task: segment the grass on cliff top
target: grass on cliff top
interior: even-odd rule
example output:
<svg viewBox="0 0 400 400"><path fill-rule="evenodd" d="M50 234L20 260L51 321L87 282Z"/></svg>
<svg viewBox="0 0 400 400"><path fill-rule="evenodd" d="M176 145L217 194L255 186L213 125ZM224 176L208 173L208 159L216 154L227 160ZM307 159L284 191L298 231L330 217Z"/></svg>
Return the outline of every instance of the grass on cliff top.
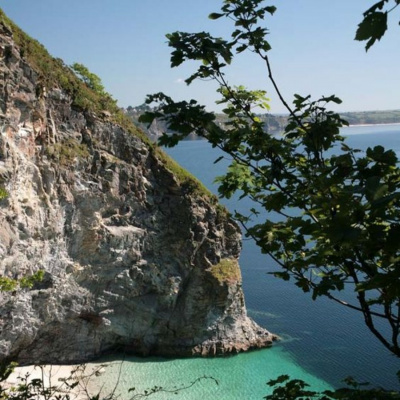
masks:
<svg viewBox="0 0 400 400"><path fill-rule="evenodd" d="M241 282L241 274L240 269L238 263L236 259L226 258L227 259L222 259L219 263L209 268L208 270L212 275L215 278L221 283L228 282Z"/></svg>
<svg viewBox="0 0 400 400"><path fill-rule="evenodd" d="M4 25L12 32L13 38L20 51L20 56L39 74L39 80L45 87L50 88L58 87L62 89L71 96L73 102L72 106L82 111L93 112L98 115L103 111L108 111L111 115L109 119L111 122L115 123L133 135L138 137L149 146L150 149L177 178L179 183L185 186L194 194L205 196L210 199L213 204L217 203L216 197L209 192L200 181L195 178L167 155L153 143L149 139L143 132L134 125L132 121L117 105L115 100L108 94L102 95L92 90L80 79L75 74L61 59L52 57L45 48L44 46L21 30L13 21L8 18L0 7L0 23Z"/></svg>
<svg viewBox="0 0 400 400"><path fill-rule="evenodd" d="M181 186L187 189L188 192L201 196L206 196L210 200L212 204L217 204L218 200L216 196L211 193L204 185L203 183L196 178L169 156L159 147L154 147L154 151L157 158L161 160L165 167L172 172Z"/></svg>
<svg viewBox="0 0 400 400"><path fill-rule="evenodd" d="M14 41L19 48L21 58L25 60L38 74L40 83L48 88L52 88L57 87L62 89L72 97L72 106L83 111L89 111L100 114L101 111L108 111L111 115L111 121L119 125L134 135L139 137L146 142L149 142L147 136L141 131L135 127L131 121L116 104L116 101L108 94L102 95L92 90L81 80L74 73L61 59L52 57L45 48L44 46L21 30L13 21L8 18L0 7L0 23L7 27L12 33Z"/></svg>

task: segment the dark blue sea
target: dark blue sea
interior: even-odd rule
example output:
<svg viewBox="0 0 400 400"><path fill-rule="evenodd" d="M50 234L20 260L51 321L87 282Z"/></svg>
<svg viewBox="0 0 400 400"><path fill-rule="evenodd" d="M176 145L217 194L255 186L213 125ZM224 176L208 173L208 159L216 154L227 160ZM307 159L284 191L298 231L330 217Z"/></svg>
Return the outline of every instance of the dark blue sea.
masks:
<svg viewBox="0 0 400 400"><path fill-rule="evenodd" d="M270 391L265 382L283 373L308 381L316 388L340 387L342 379L348 376L387 388L399 388L396 373L400 368L400 360L390 354L365 327L360 313L350 310L323 298L314 301L291 282L282 281L266 273L277 269L272 260L262 254L252 240L244 240L240 263L242 270L244 291L249 315L259 323L282 338L273 348L227 358L205 359L186 359L168 360L157 358L147 359L129 358L124 364L120 378L120 386L127 388L134 386L139 389L159 385L166 387L188 383L200 376L211 375L219 381L219 386L213 380L204 380L177 395L159 393L154 399L177 399L194 400L209 398L224 400L261 399ZM205 140L183 141L176 148L166 150L176 160L216 193L215 177L224 173L227 163L212 163L221 155L219 151L211 148ZM384 125L380 126L357 126L343 129L342 134L347 137L347 143L352 147L362 149L379 144L392 149L400 156L400 125ZM232 211L236 209L244 212L252 206L246 198L239 201L221 201ZM108 378L117 375L117 362L106 374Z"/></svg>

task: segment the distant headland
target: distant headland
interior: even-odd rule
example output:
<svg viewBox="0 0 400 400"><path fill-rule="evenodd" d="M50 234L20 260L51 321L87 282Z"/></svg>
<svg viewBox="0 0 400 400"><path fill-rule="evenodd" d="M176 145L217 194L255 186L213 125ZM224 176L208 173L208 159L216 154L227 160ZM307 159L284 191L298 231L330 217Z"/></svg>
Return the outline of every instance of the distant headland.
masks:
<svg viewBox="0 0 400 400"><path fill-rule="evenodd" d="M343 119L348 122L349 125L375 125L400 123L400 109L396 110L357 111L340 113ZM165 132L169 133L167 126L161 121L156 120L150 127L140 123L138 120L143 113L151 109L146 105L142 105L135 107L129 106L123 111L131 118L135 125L139 126L143 130L144 130L151 139L155 140ZM288 120L288 114L261 114L257 116L264 122L264 124L267 132L274 134L281 132L283 132ZM223 125L227 120L227 115L220 113L216 113L216 119Z"/></svg>

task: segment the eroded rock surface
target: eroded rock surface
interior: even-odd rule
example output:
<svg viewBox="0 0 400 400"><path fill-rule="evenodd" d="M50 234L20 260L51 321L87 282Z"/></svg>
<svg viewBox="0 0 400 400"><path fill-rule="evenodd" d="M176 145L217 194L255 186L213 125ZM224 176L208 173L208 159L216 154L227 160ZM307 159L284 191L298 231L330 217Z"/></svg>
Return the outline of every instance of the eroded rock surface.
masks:
<svg viewBox="0 0 400 400"><path fill-rule="evenodd" d="M0 358L10 356L24 363L38 362L51 363L86 361L108 351L125 350L142 354L177 355L210 355L242 351L271 344L274 336L247 318L237 261L240 250L240 235L238 227L205 195L194 194L180 183L153 150L139 139L108 120L107 115L99 116L73 109L71 98L58 87L44 87L38 74L24 59L8 28L0 26L0 184L9 195L0 202L0 275L15 279L44 269L44 279L31 289L20 289L12 293L0 293ZM228 266L228 274L217 274L218 269Z"/></svg>

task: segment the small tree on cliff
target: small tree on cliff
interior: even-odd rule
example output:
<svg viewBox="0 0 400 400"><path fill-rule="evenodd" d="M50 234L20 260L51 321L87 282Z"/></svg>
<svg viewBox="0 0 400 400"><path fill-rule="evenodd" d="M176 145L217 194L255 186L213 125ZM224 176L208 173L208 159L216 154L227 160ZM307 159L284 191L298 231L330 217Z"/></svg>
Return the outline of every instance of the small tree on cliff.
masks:
<svg viewBox="0 0 400 400"><path fill-rule="evenodd" d="M72 69L75 73L82 81L86 83L87 86L95 92L100 95L104 95L106 94L105 89L102 83L100 77L95 74L89 71L89 69L82 64L78 63L74 63L71 67Z"/></svg>
<svg viewBox="0 0 400 400"><path fill-rule="evenodd" d="M296 285L316 299L325 296L342 305L360 312L368 328L389 351L400 357L400 214L400 171L395 153L380 146L369 148L364 155L347 145L339 130L346 122L336 113L328 110L329 103L341 103L340 99L333 95L314 100L308 96L294 95L293 107L284 99L273 76L269 54L271 47L266 39L268 30L260 24L268 16L272 16L277 9L273 6L266 6L263 0L225 0L220 12L210 14L211 19L228 18L234 22L234 30L228 39L216 38L205 32L193 33L175 32L166 36L172 49L171 66L176 67L189 60L201 62L198 68L186 81L187 85L198 79L212 79L219 84L220 101L229 120L224 128L215 122L215 116L194 100L177 102L162 93L148 96L147 104L156 103L156 111L143 116L141 121L150 123L156 118L164 120L175 134L161 136L160 145L173 146L193 131L230 156L232 161L225 176L218 178L220 196L228 198L238 192L254 201L256 205L247 215L235 214L248 236L254 239L263 252L271 256L281 268L273 274L285 280L293 279ZM251 91L230 85L224 72L234 55L245 51L257 54L265 66L272 85L289 114L289 121L283 137L273 137L266 130L254 110L269 109L264 90ZM366 11L356 33L356 40L366 40L366 50L382 37L387 27L387 14L399 5L400 0L384 0L378 2ZM271 398L297 398L301 395L311 396L298 381L292 381L292 387L286 386L284 396ZM340 293L346 287L354 293L353 302L341 300ZM347 398L361 392L357 386L344 397L324 397L329 398ZM383 392L387 398L398 398L398 393ZM278 221L269 218L271 210L281 217ZM258 216L258 222L251 224L251 214ZM272 383L287 382L285 377ZM370 398L382 398L375 393Z"/></svg>
<svg viewBox="0 0 400 400"><path fill-rule="evenodd" d="M96 95L96 102L102 109L107 110L112 113L118 113L117 101L113 99L110 93L107 92L99 76L90 71L87 67L82 64L78 63L73 63L71 68L78 78L85 83L88 88ZM77 96L79 100L75 99L75 102L79 104L87 107L88 98L88 93L86 93L82 96Z"/></svg>

